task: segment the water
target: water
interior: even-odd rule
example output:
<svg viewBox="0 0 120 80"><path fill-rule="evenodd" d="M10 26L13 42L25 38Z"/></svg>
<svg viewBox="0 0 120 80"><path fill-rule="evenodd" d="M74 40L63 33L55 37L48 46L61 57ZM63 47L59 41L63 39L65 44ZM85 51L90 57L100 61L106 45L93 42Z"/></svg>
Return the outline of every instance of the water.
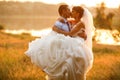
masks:
<svg viewBox="0 0 120 80"><path fill-rule="evenodd" d="M120 33L116 30L106 30L102 29L100 30L96 30L94 36L95 41L100 44L104 44L115 45L120 45Z"/></svg>
<svg viewBox="0 0 120 80"><path fill-rule="evenodd" d="M26 29L30 30L33 29L38 30L50 27L52 27L57 18L57 16L25 16L21 15L23 16L15 15L13 16L0 16L0 25L2 25L7 29L17 30L22 29Z"/></svg>
<svg viewBox="0 0 120 80"><path fill-rule="evenodd" d="M58 16L31 16L15 15L13 16L0 16L0 25L1 25L5 26L6 30L4 32L13 34L17 34L28 33L32 35L33 36L34 36L38 37L43 36L49 33L51 30L50 28L52 27ZM94 39L97 43L102 44L118 45L120 45L120 33L118 31L114 30L113 31L107 30L96 30L94 35Z"/></svg>
<svg viewBox="0 0 120 80"><path fill-rule="evenodd" d="M36 30L27 30L23 29L19 30L11 30L7 29L3 31L6 33L15 34L19 34L26 33L31 34L31 36L39 37L47 35L51 30L51 28L46 28L48 29Z"/></svg>
<svg viewBox="0 0 120 80"><path fill-rule="evenodd" d="M120 33L116 30L111 31L109 30L96 30L94 34L94 37L93 37L98 44L103 44L116 45L120 45ZM5 30L4 32L13 34L17 34L28 33L32 35L33 36L39 37L47 35L51 30L51 28L46 28L48 29L36 30L28 30L22 29L24 30Z"/></svg>

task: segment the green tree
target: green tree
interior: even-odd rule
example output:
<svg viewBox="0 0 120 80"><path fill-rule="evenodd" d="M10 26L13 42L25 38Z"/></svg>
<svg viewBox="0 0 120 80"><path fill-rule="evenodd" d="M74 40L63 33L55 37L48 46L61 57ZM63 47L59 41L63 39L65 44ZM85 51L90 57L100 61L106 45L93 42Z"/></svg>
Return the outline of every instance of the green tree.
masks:
<svg viewBox="0 0 120 80"><path fill-rule="evenodd" d="M3 30L4 28L4 26L0 25L0 30Z"/></svg>
<svg viewBox="0 0 120 80"><path fill-rule="evenodd" d="M110 12L110 14L109 12L107 16L105 13L105 11L106 7L104 2L103 2L97 7L96 8L96 12L97 14L95 18L94 19L95 24L96 28L100 28L101 30L101 28L106 29L113 29L111 28L112 24L112 19L114 15L114 14Z"/></svg>
<svg viewBox="0 0 120 80"><path fill-rule="evenodd" d="M111 12L107 14L109 15L106 16L106 27L107 27L112 30L112 22L114 15L115 14Z"/></svg>
<svg viewBox="0 0 120 80"><path fill-rule="evenodd" d="M116 13L115 17L113 21L113 27L119 31L120 33L120 6L119 6L116 12L114 13Z"/></svg>
<svg viewBox="0 0 120 80"><path fill-rule="evenodd" d="M98 28L103 28L104 27L105 15L104 13L105 7L104 3L101 3L101 5L97 7L96 8L96 12L97 14L94 20L95 20L94 23L95 21L95 26Z"/></svg>

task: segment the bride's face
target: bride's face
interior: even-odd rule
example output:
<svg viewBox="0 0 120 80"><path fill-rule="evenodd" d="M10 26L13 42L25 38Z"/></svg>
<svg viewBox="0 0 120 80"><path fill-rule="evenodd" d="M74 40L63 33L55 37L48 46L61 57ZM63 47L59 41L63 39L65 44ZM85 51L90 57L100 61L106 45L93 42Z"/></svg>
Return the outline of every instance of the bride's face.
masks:
<svg viewBox="0 0 120 80"><path fill-rule="evenodd" d="M72 10L72 18L77 18L79 15L79 13L74 10Z"/></svg>

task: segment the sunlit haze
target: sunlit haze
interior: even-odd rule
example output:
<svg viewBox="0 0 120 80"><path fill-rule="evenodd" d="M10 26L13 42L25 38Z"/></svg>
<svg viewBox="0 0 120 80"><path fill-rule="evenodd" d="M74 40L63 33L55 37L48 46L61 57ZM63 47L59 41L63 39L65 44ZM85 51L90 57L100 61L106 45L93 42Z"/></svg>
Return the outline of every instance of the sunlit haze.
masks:
<svg viewBox="0 0 120 80"><path fill-rule="evenodd" d="M17 1L26 2L24 1L37 2L35 1L39 2L43 2L49 4L57 4L62 2L66 3L70 5L78 5L83 4L87 6L88 7L93 7L101 3L102 2L104 2L106 5L106 7L110 7L117 8L120 6L120 0L3 0L6 1ZM0 1L4 1L2 0L0 0Z"/></svg>
<svg viewBox="0 0 120 80"><path fill-rule="evenodd" d="M111 35L115 33L119 34L119 32L115 30L116 31L112 30L114 31L106 30L96 30L95 34L93 34L97 37L94 37L96 42L101 44L105 44L116 45L120 45L120 37L117 37L115 38ZM32 35L32 36L41 37L46 35L52 30L48 28L49 29L37 30L5 30L6 33L17 34L28 33Z"/></svg>

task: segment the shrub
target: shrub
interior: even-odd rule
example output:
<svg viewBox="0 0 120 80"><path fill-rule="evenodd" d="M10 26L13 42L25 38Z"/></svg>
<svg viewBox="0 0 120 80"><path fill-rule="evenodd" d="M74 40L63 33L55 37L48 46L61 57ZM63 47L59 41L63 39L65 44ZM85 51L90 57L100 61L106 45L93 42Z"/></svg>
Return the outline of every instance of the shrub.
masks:
<svg viewBox="0 0 120 80"><path fill-rule="evenodd" d="M0 25L0 30L3 30L4 28L4 26L2 25Z"/></svg>

